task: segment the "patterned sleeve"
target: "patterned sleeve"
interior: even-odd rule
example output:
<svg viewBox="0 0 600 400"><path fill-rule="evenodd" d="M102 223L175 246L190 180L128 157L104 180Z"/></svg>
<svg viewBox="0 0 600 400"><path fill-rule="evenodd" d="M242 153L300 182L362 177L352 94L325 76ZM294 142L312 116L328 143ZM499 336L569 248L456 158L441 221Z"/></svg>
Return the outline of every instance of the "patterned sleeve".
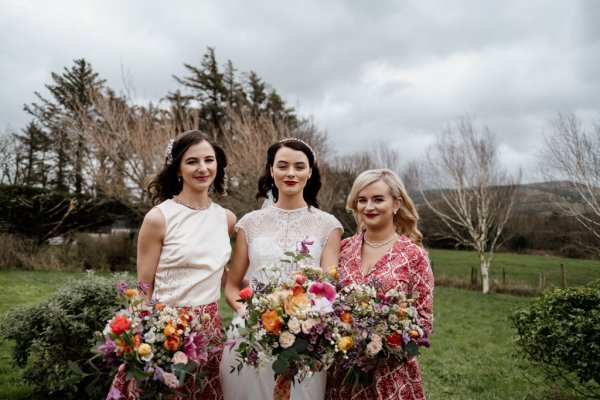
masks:
<svg viewBox="0 0 600 400"><path fill-rule="evenodd" d="M421 321L423 325L431 329L433 322L433 305L434 279L427 253L424 249L416 245L413 245L415 250L415 257L412 263L412 291L420 294L414 304L421 317Z"/></svg>

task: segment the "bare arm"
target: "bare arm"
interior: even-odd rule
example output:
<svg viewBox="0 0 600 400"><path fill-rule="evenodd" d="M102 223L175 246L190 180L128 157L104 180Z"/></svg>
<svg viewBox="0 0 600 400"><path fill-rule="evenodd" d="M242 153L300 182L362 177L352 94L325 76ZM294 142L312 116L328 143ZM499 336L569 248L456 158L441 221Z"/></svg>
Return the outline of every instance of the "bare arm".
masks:
<svg viewBox="0 0 600 400"><path fill-rule="evenodd" d="M234 231L235 224L237 220L237 218L234 213L227 209L225 209L226 215L227 216L228 232L230 237L233 235ZM228 276L229 271L229 267L226 265L223 270L223 273L221 279L221 287L225 287Z"/></svg>
<svg viewBox="0 0 600 400"><path fill-rule="evenodd" d="M341 229L336 228L332 230L332 231L328 237L327 241L322 253L320 263L321 267L327 272L332 265L338 265L338 261L341 243Z"/></svg>
<svg viewBox="0 0 600 400"><path fill-rule="evenodd" d="M158 208L152 208L146 215L144 219L138 235L137 258L137 269L138 281L149 285L146 299L148 300L152 297L154 286L155 275L159 260L164 240L166 225L164 216Z"/></svg>
<svg viewBox="0 0 600 400"><path fill-rule="evenodd" d="M238 315L241 315L245 312L245 308L243 304L235 301L239 299L239 292L243 286L243 281L249 265L248 248L244 230L239 228L237 235L232 263L228 273L228 276L224 294L227 302Z"/></svg>

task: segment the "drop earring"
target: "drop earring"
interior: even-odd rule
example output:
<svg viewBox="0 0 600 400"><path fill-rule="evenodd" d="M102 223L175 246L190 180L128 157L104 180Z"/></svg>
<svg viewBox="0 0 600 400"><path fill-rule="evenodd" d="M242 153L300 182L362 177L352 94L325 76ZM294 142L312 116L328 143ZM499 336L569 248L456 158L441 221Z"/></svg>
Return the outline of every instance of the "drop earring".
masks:
<svg viewBox="0 0 600 400"><path fill-rule="evenodd" d="M182 183L182 176L178 176L178 183Z"/></svg>

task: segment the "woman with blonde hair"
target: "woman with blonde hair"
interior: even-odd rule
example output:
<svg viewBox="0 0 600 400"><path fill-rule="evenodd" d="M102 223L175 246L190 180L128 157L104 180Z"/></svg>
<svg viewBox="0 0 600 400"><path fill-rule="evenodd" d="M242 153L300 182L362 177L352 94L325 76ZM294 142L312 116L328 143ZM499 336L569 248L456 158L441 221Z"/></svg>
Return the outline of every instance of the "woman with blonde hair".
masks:
<svg viewBox="0 0 600 400"><path fill-rule="evenodd" d="M413 304L418 312L423 326L431 329L434 281L426 250L422 246L422 235L417 228L418 214L398 175L389 169L376 169L363 172L356 179L347 200L347 209L353 213L359 231L353 236L342 241L338 272L340 273L342 285L376 283L385 292L393 288L418 298ZM330 369L328 376L326 399L426 399L416 358L412 358L403 364L387 362L374 369L373 384L352 389L341 384L345 372L339 364Z"/></svg>

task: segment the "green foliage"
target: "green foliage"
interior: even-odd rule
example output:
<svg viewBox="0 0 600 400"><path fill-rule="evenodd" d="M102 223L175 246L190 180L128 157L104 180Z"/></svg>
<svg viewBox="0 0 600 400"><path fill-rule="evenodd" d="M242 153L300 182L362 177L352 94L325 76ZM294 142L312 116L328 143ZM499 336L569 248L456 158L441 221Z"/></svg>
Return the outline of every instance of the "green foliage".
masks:
<svg viewBox="0 0 600 400"><path fill-rule="evenodd" d="M516 341L524 357L542 369L550 382L559 384L576 396L600 398L600 279L584 287L548 291L539 298L533 299L530 308L517 311L510 318L517 331Z"/></svg>
<svg viewBox="0 0 600 400"><path fill-rule="evenodd" d="M72 280L41 303L29 306L18 306L6 314L0 324L0 337L5 340L14 340L14 345L11 351L11 357L14 364L24 369L22 379L26 382L35 386L38 393L55 398L103 398L106 394L112 377L109 369L105 367L99 358L88 361L92 355L90 351L95 342L94 333L102 330L106 322L121 305L121 297L116 288L118 282L126 278L126 275L115 275L110 278L99 277L89 272L84 279Z"/></svg>
<svg viewBox="0 0 600 400"><path fill-rule="evenodd" d="M76 231L84 231L109 225L119 217L134 219L133 214L121 203L115 200L99 198L83 195L71 195L65 192L18 185L0 185L0 225L5 230L15 234L37 239L39 243L50 237L63 234L69 234Z"/></svg>

